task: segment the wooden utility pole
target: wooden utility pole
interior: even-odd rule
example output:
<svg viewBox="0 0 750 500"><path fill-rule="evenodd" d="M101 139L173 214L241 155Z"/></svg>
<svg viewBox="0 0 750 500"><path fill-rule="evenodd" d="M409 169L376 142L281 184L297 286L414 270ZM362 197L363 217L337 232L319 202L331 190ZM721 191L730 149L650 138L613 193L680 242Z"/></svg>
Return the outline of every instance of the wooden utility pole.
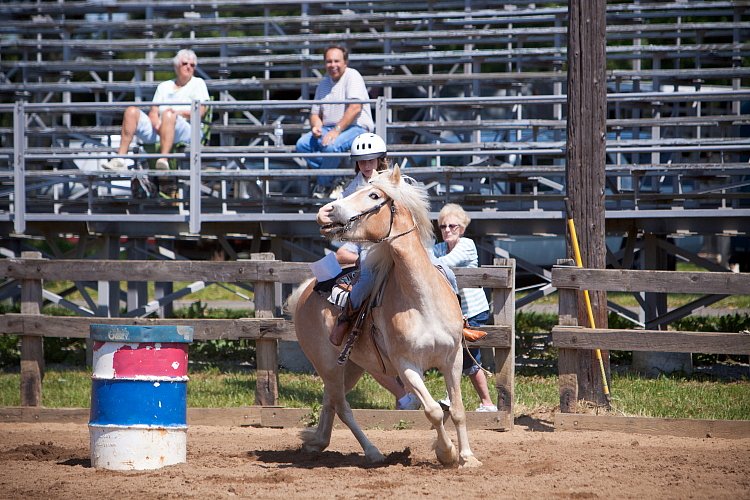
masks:
<svg viewBox="0 0 750 500"><path fill-rule="evenodd" d="M583 267L605 269L606 262L604 196L605 176L607 94L606 83L606 0L569 0L567 95L568 106L566 169L567 194L572 206L572 214L577 230ZM580 373L589 375L579 378L579 398L599 404L606 404L598 361L594 351L582 351L578 361ZM592 292L590 294L596 327L607 328L606 292ZM578 324L589 326L581 292L578 301ZM605 370L609 379L609 352L603 351ZM568 255L572 257L573 253L568 239Z"/></svg>

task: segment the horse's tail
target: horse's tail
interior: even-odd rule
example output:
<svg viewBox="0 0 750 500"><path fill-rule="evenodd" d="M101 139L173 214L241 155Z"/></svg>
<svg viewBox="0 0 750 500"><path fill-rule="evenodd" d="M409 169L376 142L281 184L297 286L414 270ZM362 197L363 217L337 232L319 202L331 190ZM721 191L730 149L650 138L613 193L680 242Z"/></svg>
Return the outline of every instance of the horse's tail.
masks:
<svg viewBox="0 0 750 500"><path fill-rule="evenodd" d="M297 304L302 293L309 285L315 278L309 278L300 284L290 295L283 306L284 313L285 312L293 317L296 311Z"/></svg>

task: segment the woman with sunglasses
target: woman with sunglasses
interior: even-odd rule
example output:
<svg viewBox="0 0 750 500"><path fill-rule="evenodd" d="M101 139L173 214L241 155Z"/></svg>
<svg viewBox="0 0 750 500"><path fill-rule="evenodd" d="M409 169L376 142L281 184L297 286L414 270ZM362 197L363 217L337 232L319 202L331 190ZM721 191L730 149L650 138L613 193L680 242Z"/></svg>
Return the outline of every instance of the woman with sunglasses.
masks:
<svg viewBox="0 0 750 500"><path fill-rule="evenodd" d="M124 111L118 155L101 166L109 170L127 170L128 165L122 157L125 156L132 140L136 135L144 144L153 144L159 142L161 154L169 154L176 143L189 143L191 136L190 115L191 101L208 102L210 99L205 81L195 75L197 60L196 53L189 49L182 49L172 58L176 78L159 84L152 100L154 103L147 114L137 106L130 106ZM156 170L169 170L168 158L159 158L156 162ZM201 105L201 118L206 112L206 105Z"/></svg>
<svg viewBox="0 0 750 500"><path fill-rule="evenodd" d="M469 238L464 237L464 233L471 219L460 205L449 203L442 208L438 216L438 222L443 241L433 246L433 252L439 263L450 268L462 267L473 268L478 268L478 255L475 243ZM496 412L497 408L490 396L485 375L481 368L480 348L475 348L463 351L463 373L469 377L480 399L480 405L476 411L483 412ZM489 318L489 304L482 288L464 288L459 291L462 311L469 327L478 327L486 323ZM439 401L446 406L450 404L447 399Z"/></svg>

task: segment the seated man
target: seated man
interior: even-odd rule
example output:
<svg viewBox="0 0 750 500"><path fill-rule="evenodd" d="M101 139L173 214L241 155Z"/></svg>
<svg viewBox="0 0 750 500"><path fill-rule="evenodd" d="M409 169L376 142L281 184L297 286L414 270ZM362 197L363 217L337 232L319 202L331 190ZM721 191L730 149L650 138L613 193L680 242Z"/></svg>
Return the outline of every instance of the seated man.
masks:
<svg viewBox="0 0 750 500"><path fill-rule="evenodd" d="M312 105L310 117L311 131L302 135L296 145L296 151L301 153L322 152L340 152L349 151L355 138L364 132L370 132L375 128L369 103L331 104L324 103ZM315 93L315 100L329 101L360 100L368 100L369 96L363 78L357 70L348 67L348 51L342 46L330 46L325 50L324 57L327 75L320 81ZM337 168L341 159L336 157L316 158L305 158L310 169L330 169ZM329 194L335 178L328 176L319 176L313 195L319 197Z"/></svg>
<svg viewBox="0 0 750 500"><path fill-rule="evenodd" d="M132 140L135 135L144 143L149 144L160 142L160 154L170 154L174 143L189 143L191 138L190 111L190 104L169 104L173 103L186 103L195 100L206 102L210 100L205 82L202 78L194 76L198 56L191 50L182 48L173 59L176 78L159 83L152 102L161 104L151 106L148 115L136 106L130 106L124 112L118 156L103 164L103 169L118 170L126 169L127 165L122 157L126 154ZM156 168L160 170L169 170L168 158L159 158L156 163ZM206 113L206 106L201 105L201 117Z"/></svg>

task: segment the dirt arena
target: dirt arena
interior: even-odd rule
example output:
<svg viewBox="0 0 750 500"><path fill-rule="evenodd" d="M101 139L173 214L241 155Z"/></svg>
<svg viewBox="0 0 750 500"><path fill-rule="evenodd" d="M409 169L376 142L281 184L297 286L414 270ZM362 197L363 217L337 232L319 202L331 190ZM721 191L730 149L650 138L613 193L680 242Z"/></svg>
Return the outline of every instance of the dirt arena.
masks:
<svg viewBox="0 0 750 500"><path fill-rule="evenodd" d="M256 498L381 498L387 494L399 498L632 498L643 499L728 498L735 499L750 498L750 438L737 440L706 438L701 439L600 432L553 432L552 421L524 417L511 432L471 431L472 447L484 465L479 469L459 470L440 467L431 448L434 432L411 430L368 430L368 435L388 458L387 465L368 467L355 440L347 429L335 429L330 449L318 455L299 452L298 429L190 426L188 436L188 462L152 471L117 472L90 468L88 426L79 424L0 423L0 498L8 499L197 498L251 497Z"/></svg>

